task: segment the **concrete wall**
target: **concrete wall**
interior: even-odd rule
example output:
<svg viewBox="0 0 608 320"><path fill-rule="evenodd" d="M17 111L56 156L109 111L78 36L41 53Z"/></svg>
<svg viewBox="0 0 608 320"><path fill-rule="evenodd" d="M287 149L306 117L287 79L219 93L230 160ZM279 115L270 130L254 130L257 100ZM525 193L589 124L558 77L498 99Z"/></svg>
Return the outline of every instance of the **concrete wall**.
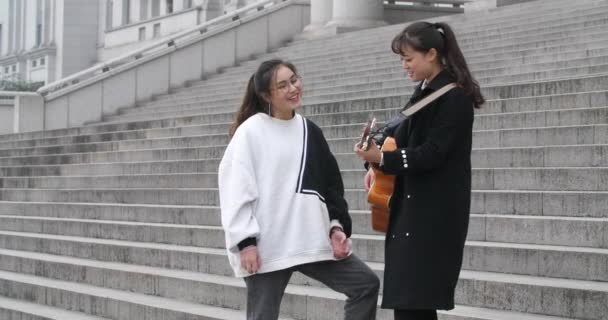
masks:
<svg viewBox="0 0 608 320"><path fill-rule="evenodd" d="M42 97L34 93L20 92L10 92L0 91L0 134L36 131L43 130L44 126L44 103Z"/></svg>
<svg viewBox="0 0 608 320"><path fill-rule="evenodd" d="M11 104L3 103L5 102L0 102L0 134L6 134L13 133L13 118L14 106L11 102Z"/></svg>
<svg viewBox="0 0 608 320"><path fill-rule="evenodd" d="M45 97L45 129L51 129L80 126L87 122L101 120L102 115L115 113L118 108L132 106L138 101L147 100L154 96L168 93L171 88L183 86L187 81L199 80L207 74L215 73L222 68L233 66L239 61L248 59L254 54L264 53L271 49L279 47L299 33L309 23L310 7L307 1L293 1L284 3L274 8L231 23L185 41L177 43L177 47L168 47L151 55L146 55L136 61L109 71L100 76L85 80L71 87L50 94Z"/></svg>

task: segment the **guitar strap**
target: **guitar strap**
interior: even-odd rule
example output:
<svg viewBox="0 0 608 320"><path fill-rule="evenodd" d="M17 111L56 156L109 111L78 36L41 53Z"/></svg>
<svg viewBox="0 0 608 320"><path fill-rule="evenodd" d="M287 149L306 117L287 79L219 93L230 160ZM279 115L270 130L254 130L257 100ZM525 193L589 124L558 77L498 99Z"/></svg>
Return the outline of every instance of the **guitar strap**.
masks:
<svg viewBox="0 0 608 320"><path fill-rule="evenodd" d="M449 83L443 87L424 98L410 107L400 112L407 117L411 116L425 107L429 104L457 86L455 83Z"/></svg>

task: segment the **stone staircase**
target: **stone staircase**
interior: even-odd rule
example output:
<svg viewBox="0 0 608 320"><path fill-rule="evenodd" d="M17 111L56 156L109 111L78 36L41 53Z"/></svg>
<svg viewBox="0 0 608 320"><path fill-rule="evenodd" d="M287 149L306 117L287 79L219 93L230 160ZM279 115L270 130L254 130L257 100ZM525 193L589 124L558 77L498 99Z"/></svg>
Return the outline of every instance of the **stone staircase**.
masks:
<svg viewBox="0 0 608 320"><path fill-rule="evenodd" d="M305 106L300 111L321 126L341 167L354 224L353 249L383 278L383 236L372 231L362 181L364 171L351 149L371 111L380 120L395 114L413 91L413 83L406 79L397 59L390 51L390 40L404 25L397 25L312 41L300 41L183 88L106 117L103 122L75 128L0 136L0 319L122 319L244 319L245 293L244 281L231 277L219 217L216 171L228 138L227 130L244 91L245 81L263 59L279 57L295 62L305 81ZM474 128L472 215L455 310L440 313L443 320L503 320L608 319L608 31L608 0L541 0L476 14L457 15L439 19L452 23L470 65L489 102L477 112ZM282 304L283 319L340 320L344 297L298 274L291 281ZM392 319L392 313L381 309L377 319Z"/></svg>

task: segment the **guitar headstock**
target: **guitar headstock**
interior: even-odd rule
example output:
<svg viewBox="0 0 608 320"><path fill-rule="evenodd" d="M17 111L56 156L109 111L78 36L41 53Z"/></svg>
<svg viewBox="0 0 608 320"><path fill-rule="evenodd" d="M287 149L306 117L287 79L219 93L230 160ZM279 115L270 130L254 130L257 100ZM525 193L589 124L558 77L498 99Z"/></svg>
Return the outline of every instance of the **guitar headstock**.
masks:
<svg viewBox="0 0 608 320"><path fill-rule="evenodd" d="M374 128L376 124L376 118L372 118L367 121L367 122L363 129L359 145L362 150L366 151L368 150L370 145L371 145L372 135L372 131Z"/></svg>

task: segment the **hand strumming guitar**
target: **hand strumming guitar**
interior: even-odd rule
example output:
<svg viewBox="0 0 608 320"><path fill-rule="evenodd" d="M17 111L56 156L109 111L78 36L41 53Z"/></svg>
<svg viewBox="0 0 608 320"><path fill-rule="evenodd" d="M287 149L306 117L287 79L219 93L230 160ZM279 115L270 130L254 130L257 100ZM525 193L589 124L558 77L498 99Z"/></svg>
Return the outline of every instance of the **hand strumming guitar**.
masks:
<svg viewBox="0 0 608 320"><path fill-rule="evenodd" d="M376 143L376 142L372 140L370 145L367 150L365 150L361 149L360 144L358 143L354 146L354 150L355 152L359 157L361 159L367 162L371 163L375 163L377 164L381 162L382 157L382 153L379 147Z"/></svg>

